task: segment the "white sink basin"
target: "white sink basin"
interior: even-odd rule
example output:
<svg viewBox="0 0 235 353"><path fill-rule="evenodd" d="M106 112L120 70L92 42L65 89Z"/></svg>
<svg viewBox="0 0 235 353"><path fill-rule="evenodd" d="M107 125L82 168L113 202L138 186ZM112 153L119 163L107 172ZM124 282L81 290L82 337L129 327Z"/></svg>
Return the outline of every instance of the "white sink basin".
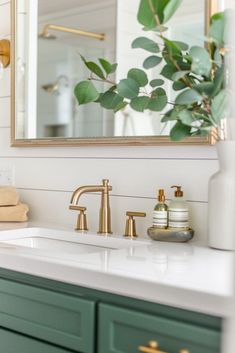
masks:
<svg viewBox="0 0 235 353"><path fill-rule="evenodd" d="M135 240L131 240L118 237L103 236L90 233L80 233L67 231L63 231L55 229L39 228L26 228L22 229L18 229L5 231L0 231L0 248L15 250L24 254L35 256L47 257L61 259L67 259L75 261L83 254L98 253L110 250L128 248L149 244L149 241Z"/></svg>
<svg viewBox="0 0 235 353"><path fill-rule="evenodd" d="M25 247L33 249L37 249L56 252L60 252L70 254L77 254L97 252L106 249L105 247L102 247L77 243L70 241L58 240L36 236L34 237L29 237L9 240L1 241L8 244L10 244Z"/></svg>

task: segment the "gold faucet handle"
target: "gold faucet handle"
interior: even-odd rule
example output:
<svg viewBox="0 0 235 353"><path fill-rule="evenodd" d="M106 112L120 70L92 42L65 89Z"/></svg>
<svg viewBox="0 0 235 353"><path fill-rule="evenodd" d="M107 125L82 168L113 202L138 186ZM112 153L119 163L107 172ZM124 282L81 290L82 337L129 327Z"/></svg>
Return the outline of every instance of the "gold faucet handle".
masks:
<svg viewBox="0 0 235 353"><path fill-rule="evenodd" d="M69 208L69 209L73 210L82 211L80 212L84 212L88 209L86 207L82 207L74 205L70 205Z"/></svg>
<svg viewBox="0 0 235 353"><path fill-rule="evenodd" d="M87 231L88 229L87 225L87 221L85 212L87 208L75 205L71 205L70 204L69 209L74 210L80 211L79 215L78 216L77 223L77 227L74 229L77 231Z"/></svg>
<svg viewBox="0 0 235 353"><path fill-rule="evenodd" d="M145 217L146 215L146 213L144 212L134 212L128 211L127 210L126 215L126 216L130 218L127 218L126 222L125 234L123 235L126 237L130 237L132 238L137 237L136 229L136 225L135 222L134 217Z"/></svg>
<svg viewBox="0 0 235 353"><path fill-rule="evenodd" d="M126 214L126 216L133 217L146 217L146 213L144 212L135 212L127 211Z"/></svg>

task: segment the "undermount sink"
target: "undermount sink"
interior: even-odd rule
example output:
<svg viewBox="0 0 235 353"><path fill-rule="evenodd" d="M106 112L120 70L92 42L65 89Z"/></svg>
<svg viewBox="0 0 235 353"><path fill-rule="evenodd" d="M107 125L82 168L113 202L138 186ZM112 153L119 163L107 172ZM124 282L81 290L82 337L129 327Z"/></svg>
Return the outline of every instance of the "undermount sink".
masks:
<svg viewBox="0 0 235 353"><path fill-rule="evenodd" d="M134 247L150 243L148 241L136 240L132 240L121 238L100 235L89 233L79 233L54 229L40 228L22 228L24 229L19 229L3 231L0 232L0 249L5 248L15 250L24 254L35 256L74 260L79 259L79 255L104 252L104 251Z"/></svg>

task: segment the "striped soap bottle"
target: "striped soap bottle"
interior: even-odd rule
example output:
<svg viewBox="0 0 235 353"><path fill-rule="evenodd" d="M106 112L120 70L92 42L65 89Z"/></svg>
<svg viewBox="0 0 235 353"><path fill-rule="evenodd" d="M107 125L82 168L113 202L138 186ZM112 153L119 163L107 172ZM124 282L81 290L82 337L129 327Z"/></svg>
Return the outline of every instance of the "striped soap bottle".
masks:
<svg viewBox="0 0 235 353"><path fill-rule="evenodd" d="M183 199L183 191L181 190L181 186L175 186L175 185L170 188L176 188L175 195L174 199L170 202L168 211L168 215L169 221L168 225L170 229L179 229L177 230L184 229L189 229L189 210L187 202Z"/></svg>

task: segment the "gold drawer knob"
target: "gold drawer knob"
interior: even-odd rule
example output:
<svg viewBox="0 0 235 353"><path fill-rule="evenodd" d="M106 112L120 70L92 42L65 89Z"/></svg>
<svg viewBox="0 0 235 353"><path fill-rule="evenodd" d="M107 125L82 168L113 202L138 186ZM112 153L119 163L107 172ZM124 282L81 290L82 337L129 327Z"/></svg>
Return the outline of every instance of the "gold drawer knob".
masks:
<svg viewBox="0 0 235 353"><path fill-rule="evenodd" d="M159 346L157 341L149 341L148 345L146 346L139 346L138 349L140 352L147 353L168 353L163 351L162 351L158 349ZM191 353L187 350L183 349L184 350L180 350L179 353Z"/></svg>

